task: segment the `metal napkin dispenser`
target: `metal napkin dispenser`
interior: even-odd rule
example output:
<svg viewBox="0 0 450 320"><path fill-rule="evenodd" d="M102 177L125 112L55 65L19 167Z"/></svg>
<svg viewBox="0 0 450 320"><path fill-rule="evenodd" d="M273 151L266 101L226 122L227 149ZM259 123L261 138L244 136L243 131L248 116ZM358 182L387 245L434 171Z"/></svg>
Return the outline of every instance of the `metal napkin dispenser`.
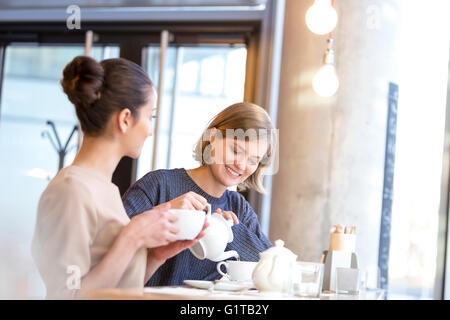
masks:
<svg viewBox="0 0 450 320"><path fill-rule="evenodd" d="M323 291L336 292L336 268L342 267L345 268L351 268L358 269L358 258L355 252L356 242L356 227L349 227L340 225L336 225L331 228L329 250L324 251L321 260L324 265Z"/></svg>
<svg viewBox="0 0 450 320"><path fill-rule="evenodd" d="M341 267L358 269L358 261L356 252L342 251L334 251L324 250L321 261L324 265L324 273L322 290L325 291L336 292L336 268Z"/></svg>

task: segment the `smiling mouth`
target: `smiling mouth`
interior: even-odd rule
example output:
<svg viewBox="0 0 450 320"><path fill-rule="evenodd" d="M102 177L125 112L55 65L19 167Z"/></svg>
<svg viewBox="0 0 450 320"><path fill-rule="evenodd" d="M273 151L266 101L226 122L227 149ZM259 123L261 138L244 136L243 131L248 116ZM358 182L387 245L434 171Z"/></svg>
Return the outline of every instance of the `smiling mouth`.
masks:
<svg viewBox="0 0 450 320"><path fill-rule="evenodd" d="M239 177L243 174L240 174L236 172L227 166L225 166L226 170L233 176L235 177Z"/></svg>

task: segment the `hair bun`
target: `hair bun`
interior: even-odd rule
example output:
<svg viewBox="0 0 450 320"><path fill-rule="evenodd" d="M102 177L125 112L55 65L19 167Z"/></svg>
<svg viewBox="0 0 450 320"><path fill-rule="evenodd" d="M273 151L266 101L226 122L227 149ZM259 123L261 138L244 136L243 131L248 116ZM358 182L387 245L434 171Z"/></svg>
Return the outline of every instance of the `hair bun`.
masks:
<svg viewBox="0 0 450 320"><path fill-rule="evenodd" d="M100 96L100 90L103 84L104 70L100 63L92 58L85 56L78 56L71 61L63 70L63 79L61 80L61 84L70 101L77 107L87 107L93 104Z"/></svg>

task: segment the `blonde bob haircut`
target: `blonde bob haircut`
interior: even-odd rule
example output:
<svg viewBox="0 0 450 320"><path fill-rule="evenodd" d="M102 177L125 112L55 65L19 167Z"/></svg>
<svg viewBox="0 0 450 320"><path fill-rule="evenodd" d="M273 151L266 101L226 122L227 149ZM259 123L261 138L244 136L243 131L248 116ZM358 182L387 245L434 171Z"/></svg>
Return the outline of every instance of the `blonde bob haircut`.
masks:
<svg viewBox="0 0 450 320"><path fill-rule="evenodd" d="M227 137L227 131L234 131L238 130L242 132L248 132L248 130L258 132L257 139L265 139L268 145L267 150L261 159L255 172L242 183L238 185L238 190L254 189L261 193L266 193L263 184L263 180L265 173L270 166L275 154L276 132L269 115L263 108L255 104L245 102L234 104L226 108L213 118L194 147L194 159L204 165L209 164L207 154L209 149L211 149L210 142L210 131L216 129L216 134L221 133L221 137Z"/></svg>

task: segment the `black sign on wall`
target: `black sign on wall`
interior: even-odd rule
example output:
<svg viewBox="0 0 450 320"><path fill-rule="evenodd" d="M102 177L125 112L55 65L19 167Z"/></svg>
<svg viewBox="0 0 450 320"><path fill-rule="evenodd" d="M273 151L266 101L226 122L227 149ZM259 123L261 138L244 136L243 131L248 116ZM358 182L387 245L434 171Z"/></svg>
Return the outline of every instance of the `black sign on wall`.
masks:
<svg viewBox="0 0 450 320"><path fill-rule="evenodd" d="M388 272L389 258L390 240L391 220L393 193L394 168L395 160L396 133L397 123L398 99L398 85L394 83L389 83L388 115L387 122L386 142L385 151L384 180L383 187L382 208L379 245L378 265L380 269L380 287L387 290L388 284Z"/></svg>

